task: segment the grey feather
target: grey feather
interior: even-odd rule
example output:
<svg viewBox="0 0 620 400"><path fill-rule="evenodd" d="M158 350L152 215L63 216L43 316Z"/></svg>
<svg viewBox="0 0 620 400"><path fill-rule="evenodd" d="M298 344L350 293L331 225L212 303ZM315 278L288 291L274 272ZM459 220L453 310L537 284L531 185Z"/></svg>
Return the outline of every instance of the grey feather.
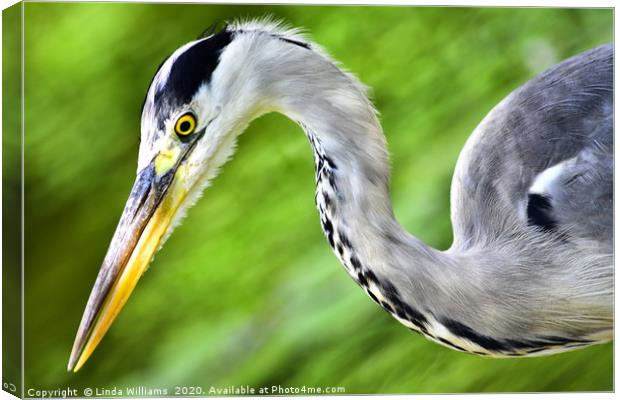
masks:
<svg viewBox="0 0 620 400"><path fill-rule="evenodd" d="M471 240L471 231L478 235L487 235L486 230L498 228L488 223L495 220L486 218L494 213L494 208L501 207L504 218L517 218L523 222L528 190L536 176L548 168L574 157L580 158L561 179L571 184L557 186L552 199L554 216L563 228L572 230L571 237L601 240L611 247L612 202L611 175L613 162L612 143L613 101L613 49L611 45L605 45L569 59L545 72L513 92L490 113L476 130L462 155L454 177L454 199L462 199L465 203L453 202L453 220L458 244ZM505 221L494 221L501 224Z"/></svg>

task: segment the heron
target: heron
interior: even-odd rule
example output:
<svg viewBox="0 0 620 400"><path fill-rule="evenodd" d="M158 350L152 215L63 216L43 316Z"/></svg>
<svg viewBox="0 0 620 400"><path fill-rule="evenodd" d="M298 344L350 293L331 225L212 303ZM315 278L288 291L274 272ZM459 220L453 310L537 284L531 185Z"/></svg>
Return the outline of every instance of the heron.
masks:
<svg viewBox="0 0 620 400"><path fill-rule="evenodd" d="M346 271L374 302L411 330L452 349L482 356L508 357L548 355L612 340L613 258L612 229L613 212L613 46L609 43L569 58L515 89L489 112L472 133L458 157L450 191L453 244L446 250L433 249L407 232L395 219L390 199L390 171L386 141L375 109L365 86L304 33L272 20L233 21L218 31L192 41L175 50L159 67L148 88L141 115L141 135L136 178L91 292L71 352L68 369L77 372L97 347L156 253L234 151L237 139L254 118L275 111L298 123L309 141L315 160L316 204L324 236Z"/></svg>

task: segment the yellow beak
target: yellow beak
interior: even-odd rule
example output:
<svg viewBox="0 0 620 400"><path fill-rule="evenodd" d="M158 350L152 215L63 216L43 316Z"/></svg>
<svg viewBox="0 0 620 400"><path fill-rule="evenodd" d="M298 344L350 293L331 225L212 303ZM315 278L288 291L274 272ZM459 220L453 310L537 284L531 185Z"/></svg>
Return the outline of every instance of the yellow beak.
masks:
<svg viewBox="0 0 620 400"><path fill-rule="evenodd" d="M82 367L95 349L127 301L138 281L147 268L185 197L187 192L183 185L185 168L173 166L162 175L157 172L157 159L139 173L128 200L87 303L75 340L68 365L68 370L76 372Z"/></svg>

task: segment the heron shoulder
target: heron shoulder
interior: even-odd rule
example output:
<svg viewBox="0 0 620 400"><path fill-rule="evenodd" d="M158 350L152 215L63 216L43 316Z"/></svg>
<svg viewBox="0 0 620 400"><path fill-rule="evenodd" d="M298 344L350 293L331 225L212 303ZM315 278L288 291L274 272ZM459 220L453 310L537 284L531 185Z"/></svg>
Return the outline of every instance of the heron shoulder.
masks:
<svg viewBox="0 0 620 400"><path fill-rule="evenodd" d="M603 148L603 152L612 150L610 146L600 146L610 140L612 131L610 122L613 114L613 46L603 45L570 58L549 69L513 91L488 114L472 133L459 157L452 184L452 215L456 242L466 237L492 235L508 223L514 226L527 223L528 190L543 171L566 160L576 157L588 148Z"/></svg>

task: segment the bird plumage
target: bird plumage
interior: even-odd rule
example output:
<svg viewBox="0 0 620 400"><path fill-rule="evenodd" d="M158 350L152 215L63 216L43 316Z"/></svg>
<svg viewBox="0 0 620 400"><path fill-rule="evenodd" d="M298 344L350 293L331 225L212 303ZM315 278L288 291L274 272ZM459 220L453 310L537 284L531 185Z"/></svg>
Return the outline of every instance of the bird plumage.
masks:
<svg viewBox="0 0 620 400"><path fill-rule="evenodd" d="M156 243L159 247L234 151L236 139L253 119L267 112L279 112L299 123L309 140L316 163L316 201L322 229L333 251L352 277L371 298L403 324L437 342L462 351L495 356L540 355L611 340L613 251L611 247L612 101L613 47L603 46L567 60L517 89L491 111L472 134L458 160L451 189L454 243L447 251L434 250L405 231L396 221L389 197L389 163L384 134L365 87L351 74L343 70L326 52L298 32L266 19L228 24L225 30L183 46L164 62L153 79L144 106L138 171L142 181L147 170L158 191L172 191L172 205L163 210L170 221ZM107 291L90 299L69 366L73 368L79 353L89 354L95 346L83 344L93 323L92 310L100 308ZM196 116L196 132L187 137L174 134L174 121L189 112ZM94 292L111 276L105 262ZM130 197L127 207L133 214L137 200ZM97 334L109 327L109 318ZM109 252L116 252L116 238Z"/></svg>
<svg viewBox="0 0 620 400"><path fill-rule="evenodd" d="M613 46L604 45L564 61L518 88L491 111L473 133L461 155L455 171L453 186L453 215L457 241L471 237L467 232L489 229L495 220L479 219L493 208L503 206L502 215L524 221L528 195L536 177L544 171L573 158L580 159L563 171L558 180L567 180L580 173L583 178L566 185L552 183L554 192L551 201L553 205L552 218L560 224L559 229L578 229L584 233L578 235L574 230L569 236L586 239L601 238L600 242L611 246L611 175L613 159L612 149L613 85ZM603 220L587 220L575 214L571 219L560 213L569 211L570 203L579 204L579 212L586 216L592 208ZM563 198L570 189L575 190L569 198ZM469 200L468 204L460 204L459 199ZM579 227L566 226L579 221Z"/></svg>

